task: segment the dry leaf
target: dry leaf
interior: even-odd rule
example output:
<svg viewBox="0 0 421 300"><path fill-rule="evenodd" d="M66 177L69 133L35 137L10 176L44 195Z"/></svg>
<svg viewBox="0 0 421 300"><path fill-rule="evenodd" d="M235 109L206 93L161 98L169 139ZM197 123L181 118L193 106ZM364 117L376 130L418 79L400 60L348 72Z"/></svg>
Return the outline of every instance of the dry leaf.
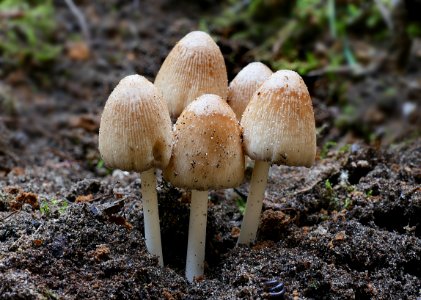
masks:
<svg viewBox="0 0 421 300"><path fill-rule="evenodd" d="M88 114L86 115L75 116L70 119L70 126L74 128L81 128L89 132L98 132L99 128L99 120L98 116Z"/></svg>
<svg viewBox="0 0 421 300"><path fill-rule="evenodd" d="M82 203L89 202L93 200L93 195L91 194L87 195L81 195L77 196L76 200L74 201L77 203Z"/></svg>
<svg viewBox="0 0 421 300"><path fill-rule="evenodd" d="M85 42L81 41L77 41L79 42L73 42L68 44L67 49L67 54L70 59L77 61L86 61L90 56L90 50L88 46Z"/></svg>

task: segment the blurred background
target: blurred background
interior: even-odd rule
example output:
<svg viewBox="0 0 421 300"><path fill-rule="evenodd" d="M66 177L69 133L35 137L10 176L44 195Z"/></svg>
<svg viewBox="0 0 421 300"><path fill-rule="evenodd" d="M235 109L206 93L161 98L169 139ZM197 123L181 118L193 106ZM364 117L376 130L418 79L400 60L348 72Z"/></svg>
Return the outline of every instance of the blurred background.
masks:
<svg viewBox="0 0 421 300"><path fill-rule="evenodd" d="M421 0L374 0L370 1L324 0L320 1L302 0L183 1L167 0L142 1L30 0L0 0L0 171L3 175L20 166L31 163L42 164L49 157L81 161L87 168L100 175L106 172L97 150L97 136L100 114L107 97L120 79L127 75L137 73L153 81L163 60L177 41L190 31L202 30L210 33L218 43L225 58L230 81L248 62L262 61L274 70L291 69L301 73L313 98L318 136L319 157L324 157L330 149L345 149L357 141L376 147L418 139L421 133Z"/></svg>

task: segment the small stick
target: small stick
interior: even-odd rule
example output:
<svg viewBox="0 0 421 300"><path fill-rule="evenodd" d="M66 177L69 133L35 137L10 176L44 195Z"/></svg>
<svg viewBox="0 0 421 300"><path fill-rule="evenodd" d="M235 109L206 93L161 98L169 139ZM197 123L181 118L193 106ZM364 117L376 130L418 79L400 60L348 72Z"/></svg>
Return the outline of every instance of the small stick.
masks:
<svg viewBox="0 0 421 300"><path fill-rule="evenodd" d="M387 26L389 30L393 30L393 28L394 28L392 19L391 14L390 12L382 2L383 1L378 0L374 0L374 1L377 6L379 10L381 15L382 15L383 19Z"/></svg>
<svg viewBox="0 0 421 300"><path fill-rule="evenodd" d="M13 215L19 212L19 210L17 211L15 211L10 214L2 219L0 221L3 222L4 221Z"/></svg>
<svg viewBox="0 0 421 300"><path fill-rule="evenodd" d="M84 36L85 40L88 44L89 46L91 43L90 34L89 30L88 25L84 16L82 13L77 7L72 0L64 0L67 5L72 13L76 18Z"/></svg>
<svg viewBox="0 0 421 300"><path fill-rule="evenodd" d="M21 236L11 245L10 249L11 248L12 248L19 245L23 237L28 237L28 235L25 235L25 234ZM44 225L45 223L41 224L29 237L30 240L35 234L37 234Z"/></svg>
<svg viewBox="0 0 421 300"><path fill-rule="evenodd" d="M18 19L24 17L24 15L25 15L23 11L7 11L3 12L0 12L0 19Z"/></svg>

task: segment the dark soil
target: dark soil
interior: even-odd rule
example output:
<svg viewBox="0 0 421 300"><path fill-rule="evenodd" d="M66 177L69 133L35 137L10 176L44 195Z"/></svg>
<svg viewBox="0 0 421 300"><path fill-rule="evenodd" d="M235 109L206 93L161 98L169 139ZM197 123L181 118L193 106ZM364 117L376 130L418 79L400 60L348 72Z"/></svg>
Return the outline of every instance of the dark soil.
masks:
<svg viewBox="0 0 421 300"><path fill-rule="evenodd" d="M312 89L317 127L324 128L318 138L319 157L312 169L272 166L265 198L258 240L251 247L235 246L242 218L238 201L247 197L251 168L243 185L236 189L211 192L209 201L205 277L190 285L184 277L189 211L189 194L159 179L158 192L165 268L158 267L158 260L147 253L143 237L143 214L139 174L106 169L101 163L97 147L99 117L103 106L113 87L126 75L139 73L153 80L163 60L176 41L190 31L198 28L199 17L206 12L218 13L219 7L206 1L203 5L182 1L187 7L181 7L177 1L157 1L145 5L140 1L108 1L104 4L77 1L88 20L92 39L89 57L78 59L66 52L73 46L68 44L62 57L46 71L33 67L10 71L0 86L0 95L14 103L13 108L0 110L0 246L0 299L252 299L271 298L264 288L264 281L275 280L285 283L287 299L419 299L421 295L421 165L420 111L416 110L409 115L401 114L401 96L421 106L421 85L418 68L409 68L400 81L393 80L395 74L366 78L352 84L347 97L356 103L370 103L339 126L336 121L341 118L335 103L325 103L322 99L326 92L323 78ZM238 65L227 65L230 79L250 60L243 45L221 39L219 43L226 57L238 56ZM76 20L64 4L57 4L57 18L61 30L56 39L65 43L67 35L79 30ZM377 93L386 87L395 87L397 94L386 99ZM323 154L323 144L335 140L339 146ZM371 141L366 138L369 132L373 133ZM354 124L363 124L358 131Z"/></svg>

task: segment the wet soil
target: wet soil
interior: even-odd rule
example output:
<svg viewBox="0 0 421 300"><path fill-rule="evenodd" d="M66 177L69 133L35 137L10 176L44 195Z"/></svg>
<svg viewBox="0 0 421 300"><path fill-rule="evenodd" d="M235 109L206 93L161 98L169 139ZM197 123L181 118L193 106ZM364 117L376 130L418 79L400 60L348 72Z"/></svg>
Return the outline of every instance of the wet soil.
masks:
<svg viewBox="0 0 421 300"><path fill-rule="evenodd" d="M312 91L317 127L325 128L318 137L319 155L313 168L271 166L257 242L249 247L236 245L242 218L240 202L246 198L252 168L248 166L246 180L239 188L209 192L205 276L191 285L184 277L189 211L189 193L173 187L159 177L158 185L159 205L165 268L159 267L158 260L147 253L143 237L143 213L139 174L107 169L101 163L97 147L97 135L101 110L111 90L123 76L137 72L153 80L163 60L176 41L190 31L198 28L199 18L205 11L217 14L219 7L205 2L205 8L188 1L189 14L174 1L156 1L147 5L139 1L127 1L117 7L117 1L95 4L80 0L79 7L87 17L91 33L89 56L69 54L74 45L65 36L79 30L76 20L64 4L57 4L57 17L61 30L56 39L66 44L64 56L47 70L11 70L3 80L2 97L13 98L14 108L0 111L0 140L0 299L257 299L276 298L264 288L265 281L274 280L285 283L286 299L420 299L421 292L421 139L417 133L420 123L416 110L409 115L395 114L400 108L395 96L385 104L375 91L394 84L392 74L355 83L348 96L351 101L371 102L372 114L363 109L350 122L366 124L363 132L334 125L339 117L335 104L323 102L325 87L321 84ZM245 53L245 46L221 39L219 43L226 57L239 56L238 65L227 65L230 79L250 59ZM397 82L395 88L420 107L419 91L421 86L416 71L403 76L409 84ZM323 151L323 145L332 139L339 145L329 151ZM369 143L365 137L366 131L374 131L374 140ZM395 127L400 128L392 135L384 135ZM375 88L367 90L367 82Z"/></svg>

